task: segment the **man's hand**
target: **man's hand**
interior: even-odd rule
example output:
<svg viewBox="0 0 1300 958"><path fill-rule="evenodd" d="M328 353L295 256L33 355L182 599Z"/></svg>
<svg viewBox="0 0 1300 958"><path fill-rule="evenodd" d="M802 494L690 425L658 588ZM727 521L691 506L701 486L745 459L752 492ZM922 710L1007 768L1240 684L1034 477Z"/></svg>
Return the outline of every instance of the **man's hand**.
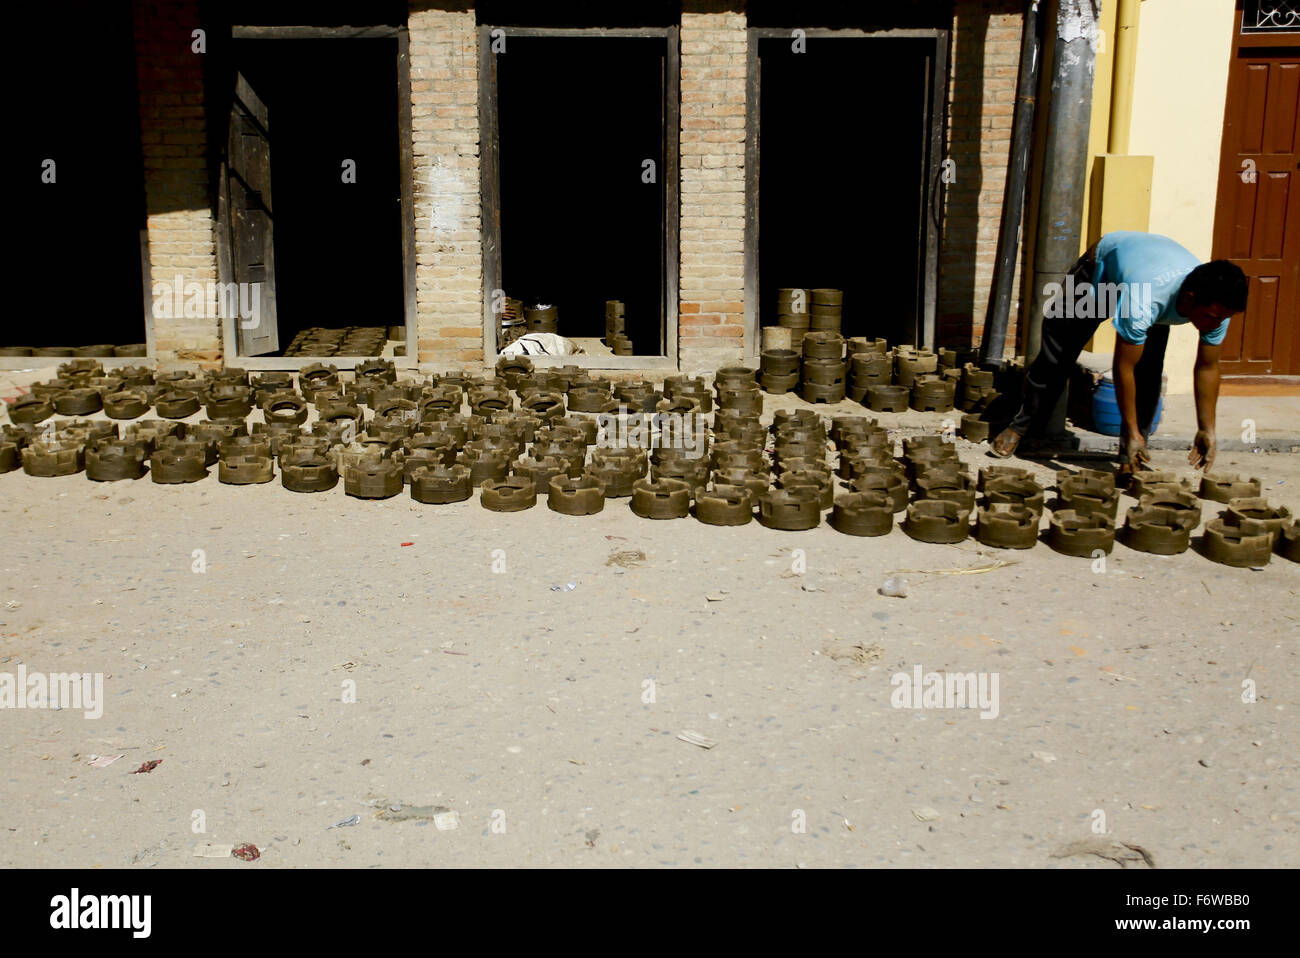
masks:
<svg viewBox="0 0 1300 958"><path fill-rule="evenodd" d="M1136 471L1150 466L1150 458L1145 439L1140 432L1128 433L1121 441L1120 449L1121 457L1121 467L1119 471L1121 475L1130 475Z"/></svg>
<svg viewBox="0 0 1300 958"><path fill-rule="evenodd" d="M1190 464L1197 469L1202 469L1207 472L1211 469L1214 463L1217 451L1217 442L1213 433L1205 429L1199 429L1195 435L1188 459Z"/></svg>

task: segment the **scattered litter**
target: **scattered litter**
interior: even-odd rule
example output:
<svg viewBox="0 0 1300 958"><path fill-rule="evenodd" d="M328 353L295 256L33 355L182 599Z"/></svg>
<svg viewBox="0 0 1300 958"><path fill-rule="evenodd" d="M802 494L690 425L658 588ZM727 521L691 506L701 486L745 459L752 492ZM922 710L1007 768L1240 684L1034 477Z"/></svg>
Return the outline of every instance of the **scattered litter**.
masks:
<svg viewBox="0 0 1300 958"><path fill-rule="evenodd" d="M578 585L574 582L568 582L567 584L561 585L557 584L550 587L551 591L564 592L573 591Z"/></svg>
<svg viewBox="0 0 1300 958"><path fill-rule="evenodd" d="M129 774L137 774L148 773L161 764L163 760L147 760L138 768Z"/></svg>
<svg viewBox="0 0 1300 958"><path fill-rule="evenodd" d="M626 550L610 554L606 562L606 566L616 565L622 568L636 568L648 560L643 550Z"/></svg>
<svg viewBox="0 0 1300 958"><path fill-rule="evenodd" d="M937 820L941 817L939 812L933 808L928 806L920 806L912 809L912 815L919 821L924 822L928 822Z"/></svg>
<svg viewBox="0 0 1300 958"><path fill-rule="evenodd" d="M261 857L259 849L254 845L250 843L246 843L233 848L231 852L232 856L243 861L254 861Z"/></svg>
<svg viewBox="0 0 1300 958"><path fill-rule="evenodd" d="M807 581L803 581L800 586L802 591L809 592L823 592L827 591L815 585L810 585Z"/></svg>
<svg viewBox="0 0 1300 958"><path fill-rule="evenodd" d="M695 745L704 749L711 749L717 744L716 741L691 730L684 730L675 737L680 740Z"/></svg>
<svg viewBox="0 0 1300 958"><path fill-rule="evenodd" d="M468 652L459 650L449 649L443 649L441 650L444 654L461 655L467 655Z"/></svg>
<svg viewBox="0 0 1300 958"><path fill-rule="evenodd" d="M1033 751L1030 756L1046 763L1056 762L1057 758L1054 754L1046 751Z"/></svg>
<svg viewBox="0 0 1300 958"><path fill-rule="evenodd" d="M337 828L341 828L359 825L361 821L360 815L354 815L328 826L326 830Z"/></svg>
<svg viewBox="0 0 1300 958"><path fill-rule="evenodd" d="M711 602L723 601L727 597L725 592L714 593L706 594L706 601Z"/></svg>
<svg viewBox="0 0 1300 958"><path fill-rule="evenodd" d="M195 847L193 857L212 858L226 858L231 857L234 850L234 845L230 844L216 844L208 842L200 842Z"/></svg>
<svg viewBox="0 0 1300 958"><path fill-rule="evenodd" d="M6 603L6 609L11 610L16 610L21 608L22 603L18 600L8 600Z"/></svg>
<svg viewBox="0 0 1300 958"><path fill-rule="evenodd" d="M586 846L593 849L600 834L599 829L588 830L584 835Z"/></svg>
<svg viewBox="0 0 1300 958"><path fill-rule="evenodd" d="M1089 854L1116 862L1122 867L1127 867L1128 863L1144 862L1147 867L1155 868L1156 864L1153 855L1143 847L1135 844L1099 838L1090 838L1069 843L1051 854L1051 858L1062 858Z"/></svg>
<svg viewBox="0 0 1300 958"><path fill-rule="evenodd" d="M1210 768L1212 764L1209 759L1201 758L1203 759L1198 759L1198 764L1206 768Z"/></svg>
<svg viewBox="0 0 1300 958"><path fill-rule="evenodd" d="M87 764L91 767L98 768L104 768L125 756L122 755L106 756L91 755L90 760Z"/></svg>
<svg viewBox="0 0 1300 958"><path fill-rule="evenodd" d="M612 541L616 540L619 541L626 541L626 537L619 536L615 535L605 535L605 539Z"/></svg>
<svg viewBox="0 0 1300 958"><path fill-rule="evenodd" d="M459 829L459 819L458 812L451 810L434 813L433 821L436 828L440 831L447 831Z"/></svg>
<svg viewBox="0 0 1300 958"><path fill-rule="evenodd" d="M409 541L400 543L400 547L406 547L413 546L415 542Z"/></svg>
<svg viewBox="0 0 1300 958"><path fill-rule="evenodd" d="M908 584L906 578L900 575L890 575L878 590L878 593L883 596L905 598L908 594Z"/></svg>
<svg viewBox="0 0 1300 958"><path fill-rule="evenodd" d="M381 808L376 817L381 820L393 822L416 820L433 821L437 815L452 811L444 806L412 806L395 803Z"/></svg>

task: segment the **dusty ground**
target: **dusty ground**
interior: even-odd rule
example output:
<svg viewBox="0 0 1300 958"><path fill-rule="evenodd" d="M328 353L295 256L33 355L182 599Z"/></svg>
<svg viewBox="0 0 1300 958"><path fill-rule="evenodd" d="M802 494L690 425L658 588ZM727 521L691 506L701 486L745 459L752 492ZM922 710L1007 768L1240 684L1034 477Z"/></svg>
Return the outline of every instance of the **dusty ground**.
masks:
<svg viewBox="0 0 1300 958"><path fill-rule="evenodd" d="M0 605L0 670L104 672L106 707L98 721L69 710L0 711L2 865L95 867L474 866L937 866L1118 867L1098 856L1052 857L1071 842L1091 839L1100 809L1110 840L1142 846L1163 866L1300 866L1298 566L1277 557L1261 572L1217 566L1193 552L1162 559L1117 546L1103 574L1040 545L1026 553L915 543L897 528L884 539L854 539L824 526L804 534L638 519L617 499L598 517L566 518L544 508L502 516L471 502L424 507L403 496L378 503L264 487L88 482L84 475L41 480L17 472L0 477L5 550ZM891 708L891 675L914 668L999 674L1000 714ZM1264 477L1270 498L1300 510L1300 455L1222 454L1220 468ZM457 810L460 829L376 819L376 799ZM982 567L997 558L1017 563L976 575L907 572L910 596L890 599L875 592L890 571ZM193 857L197 842L254 842L263 852L256 864ZM707 750L676 738L685 729L717 741ZM1184 453L1158 452L1156 467L1186 466ZM106 769L88 766L90 755L124 755ZM963 459L987 463L980 449L960 441ZM1242 703L1245 678L1256 682L1257 702ZM163 762L147 775L129 773L151 758ZM806 573L794 574L794 550L804 550ZM356 703L342 702L347 680L355 683ZM326 829L355 814L360 825Z"/></svg>

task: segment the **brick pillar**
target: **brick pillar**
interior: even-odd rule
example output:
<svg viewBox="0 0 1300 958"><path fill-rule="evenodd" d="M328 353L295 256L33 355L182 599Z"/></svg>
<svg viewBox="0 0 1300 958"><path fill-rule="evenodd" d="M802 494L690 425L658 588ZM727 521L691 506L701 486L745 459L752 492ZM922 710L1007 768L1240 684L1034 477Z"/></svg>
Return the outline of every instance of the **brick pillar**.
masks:
<svg viewBox="0 0 1300 958"><path fill-rule="evenodd" d="M473 4L457 0L411 1L409 12L410 53L416 233L418 351L419 361L452 364L483 361L483 313L478 91L478 45Z"/></svg>
<svg viewBox="0 0 1300 958"><path fill-rule="evenodd" d="M736 0L684 0L681 21L681 126L680 137L681 187L679 327L679 362L685 372L699 372L741 360L744 352L744 286L746 90L747 31L743 4Z"/></svg>
<svg viewBox="0 0 1300 958"><path fill-rule="evenodd" d="M939 346L977 345L982 335L994 265L1008 163L1018 70L1023 4L1020 0L955 0L950 78L947 157L955 161L955 182L947 187L940 262L936 339ZM1013 297L1007 340L1009 348L1015 345L1018 311ZM1017 259L1017 276L1012 289L1018 290L1023 254Z"/></svg>
<svg viewBox="0 0 1300 958"><path fill-rule="evenodd" d="M203 77L203 54L192 52L192 31L200 27L197 0L133 0L133 13L149 248L150 282L174 285L176 281L205 283L217 281L214 210L209 189ZM157 360L215 362L222 358L221 325L219 317L151 317Z"/></svg>

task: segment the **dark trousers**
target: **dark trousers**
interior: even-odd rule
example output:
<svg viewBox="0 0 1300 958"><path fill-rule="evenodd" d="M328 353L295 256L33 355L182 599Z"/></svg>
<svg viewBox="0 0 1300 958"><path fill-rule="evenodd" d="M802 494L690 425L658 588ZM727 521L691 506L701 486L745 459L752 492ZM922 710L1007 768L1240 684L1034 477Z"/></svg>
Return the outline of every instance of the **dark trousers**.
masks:
<svg viewBox="0 0 1300 958"><path fill-rule="evenodd" d="M1008 427L1022 435L1041 436L1045 431L1047 423L1084 347L1099 327L1109 319L1083 319L1064 317L1043 317L1040 351L1025 374L1022 406ZM1169 331L1168 325L1152 325L1149 330L1143 353L1135 368L1136 401L1138 421L1144 437L1148 436L1160 396L1163 364ZM1090 254L1085 254L1071 270L1076 288L1092 282L1094 267Z"/></svg>

